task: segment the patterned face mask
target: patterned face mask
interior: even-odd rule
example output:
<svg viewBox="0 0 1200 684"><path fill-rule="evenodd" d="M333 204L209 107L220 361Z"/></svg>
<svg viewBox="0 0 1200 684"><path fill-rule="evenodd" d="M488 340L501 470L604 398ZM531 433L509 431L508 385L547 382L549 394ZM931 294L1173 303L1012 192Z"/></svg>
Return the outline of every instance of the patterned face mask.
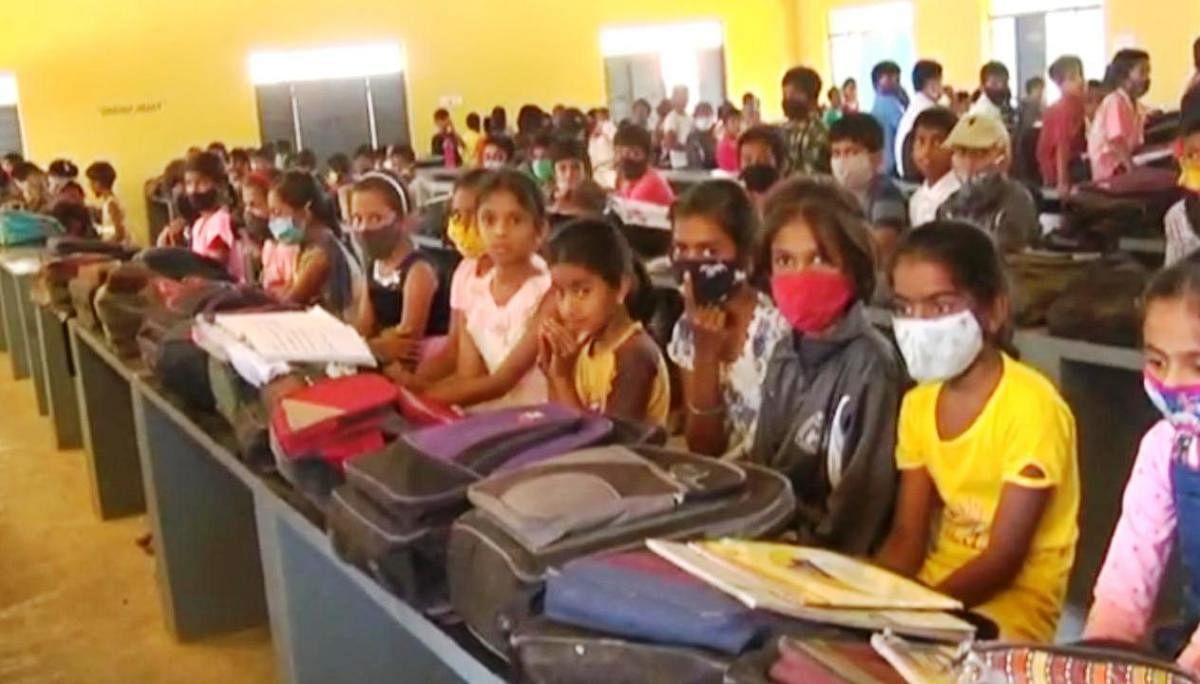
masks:
<svg viewBox="0 0 1200 684"><path fill-rule="evenodd" d="M933 319L924 319L895 317L894 322L894 333L911 377L919 383L942 382L958 376L969 368L983 348L983 337L980 325L970 310L965 310L959 313Z"/></svg>
<svg viewBox="0 0 1200 684"><path fill-rule="evenodd" d="M1194 438L1200 434L1200 385L1170 387L1148 374L1144 374L1144 388L1151 402L1179 434Z"/></svg>

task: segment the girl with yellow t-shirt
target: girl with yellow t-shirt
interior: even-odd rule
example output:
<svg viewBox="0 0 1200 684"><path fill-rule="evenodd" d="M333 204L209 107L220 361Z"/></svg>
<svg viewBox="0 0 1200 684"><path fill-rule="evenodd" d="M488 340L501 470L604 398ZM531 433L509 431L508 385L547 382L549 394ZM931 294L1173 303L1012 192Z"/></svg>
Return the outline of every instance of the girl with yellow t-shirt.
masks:
<svg viewBox="0 0 1200 684"><path fill-rule="evenodd" d="M670 383L666 364L658 345L638 321L650 319L654 309L649 280L635 259L626 240L609 222L580 218L561 227L550 242L547 250L553 287L554 308L541 324L539 363L548 380L550 399L564 404L628 420L665 428L670 406Z"/></svg>
<svg viewBox="0 0 1200 684"><path fill-rule="evenodd" d="M1048 380L1007 353L1010 305L1002 268L990 237L970 224L942 221L911 232L898 246L891 273L895 302L894 331L911 376L920 384L902 400L896 457L901 483L892 529L876 560L883 565L961 600L969 609L995 622L1003 639L1046 642L1054 637L1075 553L1080 492L1076 453L1076 434L1073 414Z"/></svg>

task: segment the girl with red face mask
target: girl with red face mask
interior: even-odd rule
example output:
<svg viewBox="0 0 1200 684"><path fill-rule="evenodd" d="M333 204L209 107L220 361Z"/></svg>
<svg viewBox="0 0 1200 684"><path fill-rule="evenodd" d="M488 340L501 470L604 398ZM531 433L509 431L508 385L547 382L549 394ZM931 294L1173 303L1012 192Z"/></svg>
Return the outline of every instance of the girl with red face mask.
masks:
<svg viewBox="0 0 1200 684"><path fill-rule="evenodd" d="M750 458L790 477L798 500L794 529L800 543L857 555L873 551L886 535L897 487L897 474L893 457L897 419L904 374L896 351L866 318L865 305L875 288L875 267L868 225L857 200L847 191L827 181L794 178L773 189L764 206L764 233L758 267L769 278L772 300L792 329L774 346L763 381L761 409Z"/></svg>

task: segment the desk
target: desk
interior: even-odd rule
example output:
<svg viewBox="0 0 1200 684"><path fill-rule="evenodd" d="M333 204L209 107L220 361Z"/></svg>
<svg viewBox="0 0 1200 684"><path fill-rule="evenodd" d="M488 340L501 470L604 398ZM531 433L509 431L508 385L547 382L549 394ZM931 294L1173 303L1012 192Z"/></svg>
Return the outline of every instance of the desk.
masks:
<svg viewBox="0 0 1200 684"><path fill-rule="evenodd" d="M82 446L79 406L71 360L71 343L68 327L69 313L46 306L37 306L35 314L39 355L42 361L48 410L54 429L57 447L61 449L74 449Z"/></svg>
<svg viewBox="0 0 1200 684"><path fill-rule="evenodd" d="M76 372L75 381L83 443L88 460L89 480L93 509L100 518L104 520L139 514L146 510L132 406L131 382L142 370L140 360L120 359L98 334L72 320L67 323L70 331L70 346Z"/></svg>
<svg viewBox="0 0 1200 684"><path fill-rule="evenodd" d="M19 266L28 259L36 257L41 251L33 248L14 248L0 253L0 314L3 318L4 335L7 345L14 379L19 380L29 378L32 369L31 348L26 333L24 302L28 302L29 287L30 281L19 273L24 269Z"/></svg>
<svg viewBox="0 0 1200 684"><path fill-rule="evenodd" d="M280 496L281 482L254 474L234 456L229 428L217 420L189 414L145 376L133 378L133 403L150 522L155 538L159 585L168 629L180 640L200 639L269 622L282 682L359 683L406 681L491 683L503 681L440 628L337 557L322 529Z"/></svg>

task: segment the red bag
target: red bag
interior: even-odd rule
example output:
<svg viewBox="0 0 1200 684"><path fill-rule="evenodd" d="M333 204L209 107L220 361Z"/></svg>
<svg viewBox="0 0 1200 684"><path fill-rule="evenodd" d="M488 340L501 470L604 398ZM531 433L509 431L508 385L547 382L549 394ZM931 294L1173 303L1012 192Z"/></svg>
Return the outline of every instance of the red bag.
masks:
<svg viewBox="0 0 1200 684"><path fill-rule="evenodd" d="M380 426L397 403L397 387L386 378L377 374L365 373L346 377L325 379L287 394L272 408L271 429L274 439L288 457L301 457L319 454L336 461L383 446L383 438Z"/></svg>
<svg viewBox="0 0 1200 684"><path fill-rule="evenodd" d="M398 404L402 416L416 427L429 427L447 425L462 419L465 414L458 408L441 402L423 397L406 388L400 387L398 391Z"/></svg>

